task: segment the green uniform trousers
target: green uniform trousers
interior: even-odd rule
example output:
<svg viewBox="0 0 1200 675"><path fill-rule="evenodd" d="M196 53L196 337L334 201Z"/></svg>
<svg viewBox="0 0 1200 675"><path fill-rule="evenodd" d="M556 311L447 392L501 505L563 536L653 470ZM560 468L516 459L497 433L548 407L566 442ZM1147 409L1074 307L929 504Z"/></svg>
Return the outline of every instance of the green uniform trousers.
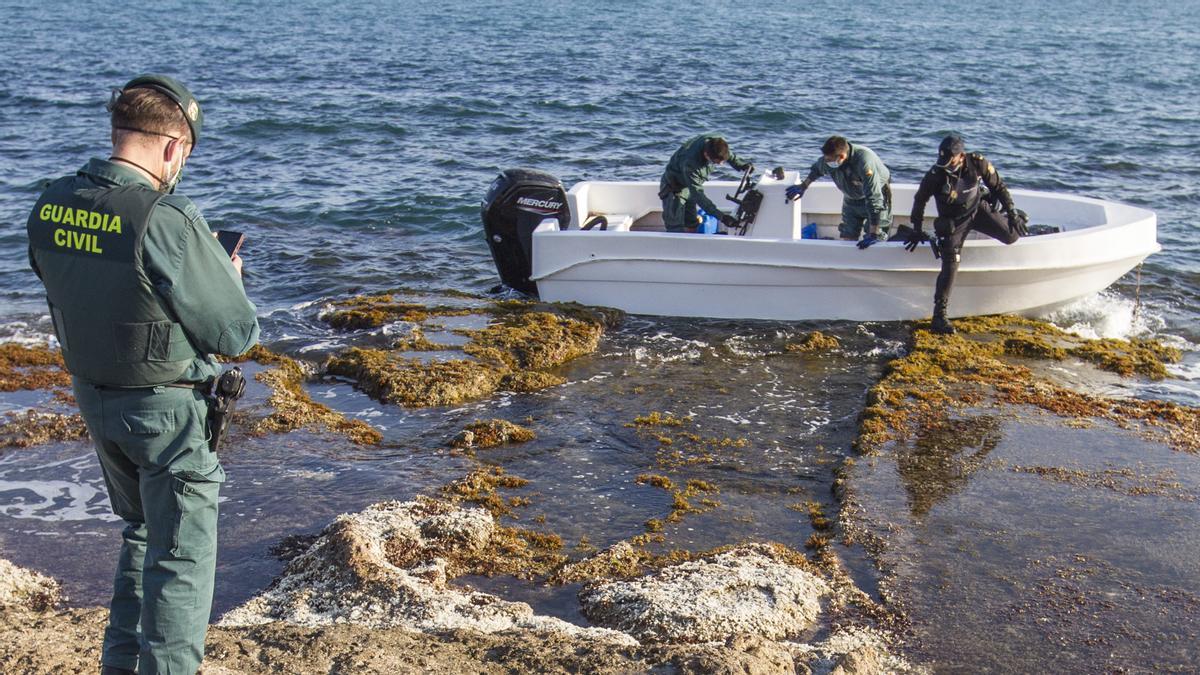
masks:
<svg viewBox="0 0 1200 675"><path fill-rule="evenodd" d="M666 230L672 232L683 232L689 230L694 230L699 223L699 218L696 201L690 197L690 190L685 188L678 193L669 194L662 200L663 208L663 219Z"/></svg>
<svg viewBox="0 0 1200 675"><path fill-rule="evenodd" d="M839 234L841 238L858 240L864 229L869 227L871 212L868 201L864 199L858 200L843 198L841 221L839 227ZM889 200L886 200L884 212L880 214L878 239L887 240L893 220L892 208Z"/></svg>
<svg viewBox="0 0 1200 675"><path fill-rule="evenodd" d="M202 660L211 607L215 569L218 491L225 473L207 442L207 403L196 389L173 387L126 389L99 388L75 379L74 393L96 447L114 513L126 521L114 584L109 623L104 636L102 664L143 673L194 674Z"/></svg>

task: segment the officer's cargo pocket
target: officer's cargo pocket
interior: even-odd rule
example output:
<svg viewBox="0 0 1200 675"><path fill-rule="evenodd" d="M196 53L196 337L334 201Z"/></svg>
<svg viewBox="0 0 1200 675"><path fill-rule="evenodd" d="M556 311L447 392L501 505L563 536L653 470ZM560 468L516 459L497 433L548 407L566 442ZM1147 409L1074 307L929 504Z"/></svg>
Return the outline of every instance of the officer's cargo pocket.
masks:
<svg viewBox="0 0 1200 675"><path fill-rule="evenodd" d="M177 507L177 515L171 543L171 553L175 556L197 560L215 552L219 488L225 480L225 472L219 463L206 472L190 470L172 472L173 489Z"/></svg>
<svg viewBox="0 0 1200 675"><path fill-rule="evenodd" d="M171 360L171 333L173 322L165 321L142 323L114 323L114 334L116 349L115 360L121 363L162 362Z"/></svg>
<svg viewBox="0 0 1200 675"><path fill-rule="evenodd" d="M176 430L176 423L175 410L142 410L126 411L122 413L122 420L130 433L140 435L156 435Z"/></svg>

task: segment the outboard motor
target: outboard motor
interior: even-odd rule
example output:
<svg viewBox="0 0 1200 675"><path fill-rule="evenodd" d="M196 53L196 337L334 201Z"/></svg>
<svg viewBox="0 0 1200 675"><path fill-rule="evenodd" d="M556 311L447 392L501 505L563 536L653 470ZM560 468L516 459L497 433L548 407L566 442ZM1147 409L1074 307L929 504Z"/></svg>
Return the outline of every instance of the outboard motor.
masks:
<svg viewBox="0 0 1200 675"><path fill-rule="evenodd" d="M503 172L492 182L482 205L481 215L487 241L502 282L509 287L531 295L537 295L536 283L530 280L532 269L532 232L545 218L557 218L560 229L566 229L569 223L566 193L560 181L548 173L530 169L510 169Z"/></svg>

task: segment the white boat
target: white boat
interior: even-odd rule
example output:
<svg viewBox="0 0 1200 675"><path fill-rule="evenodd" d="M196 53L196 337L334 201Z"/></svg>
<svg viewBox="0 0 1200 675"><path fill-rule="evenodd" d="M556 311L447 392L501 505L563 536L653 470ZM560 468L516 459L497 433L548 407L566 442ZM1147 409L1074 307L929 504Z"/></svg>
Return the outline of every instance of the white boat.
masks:
<svg viewBox="0 0 1200 675"><path fill-rule="evenodd" d="M529 170L509 170L494 182L483 205L485 232L504 283L548 300L612 307L636 314L741 319L804 320L910 320L928 317L940 264L926 244L910 254L900 241L884 242L860 251L852 241L836 240L842 197L832 182L815 183L799 201L787 202L783 193L801 177L795 171L764 177L755 186L764 200L744 235L671 233L664 230L657 182L580 181L566 193L552 176ZM1004 313L1038 314L1104 289L1158 250L1155 213L1135 206L1090 198L1016 189L1010 191L1018 208L1028 212L1031 223L1055 226L1057 232L1024 237L1010 246L974 232L965 243L949 307L950 317ZM907 222L917 185L897 184L892 186L896 227ZM724 199L740 186L734 181L713 181L705 184L706 193L720 206L737 207ZM930 231L936 210L932 200L927 208L926 231ZM818 238L803 238L802 229L815 222ZM607 228L586 227L597 216L605 216Z"/></svg>

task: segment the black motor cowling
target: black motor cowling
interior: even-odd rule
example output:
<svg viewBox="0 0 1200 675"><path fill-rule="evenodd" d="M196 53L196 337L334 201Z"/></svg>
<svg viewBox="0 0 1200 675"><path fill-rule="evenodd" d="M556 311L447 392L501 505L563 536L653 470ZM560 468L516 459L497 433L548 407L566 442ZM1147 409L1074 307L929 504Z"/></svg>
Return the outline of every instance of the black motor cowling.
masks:
<svg viewBox="0 0 1200 675"><path fill-rule="evenodd" d="M557 218L560 229L566 229L569 219L565 190L558 179L545 172L529 169L510 169L501 173L491 184L482 205L481 215L486 238L502 282L509 287L531 295L537 295L536 283L530 280L532 269L532 232L545 218Z"/></svg>

